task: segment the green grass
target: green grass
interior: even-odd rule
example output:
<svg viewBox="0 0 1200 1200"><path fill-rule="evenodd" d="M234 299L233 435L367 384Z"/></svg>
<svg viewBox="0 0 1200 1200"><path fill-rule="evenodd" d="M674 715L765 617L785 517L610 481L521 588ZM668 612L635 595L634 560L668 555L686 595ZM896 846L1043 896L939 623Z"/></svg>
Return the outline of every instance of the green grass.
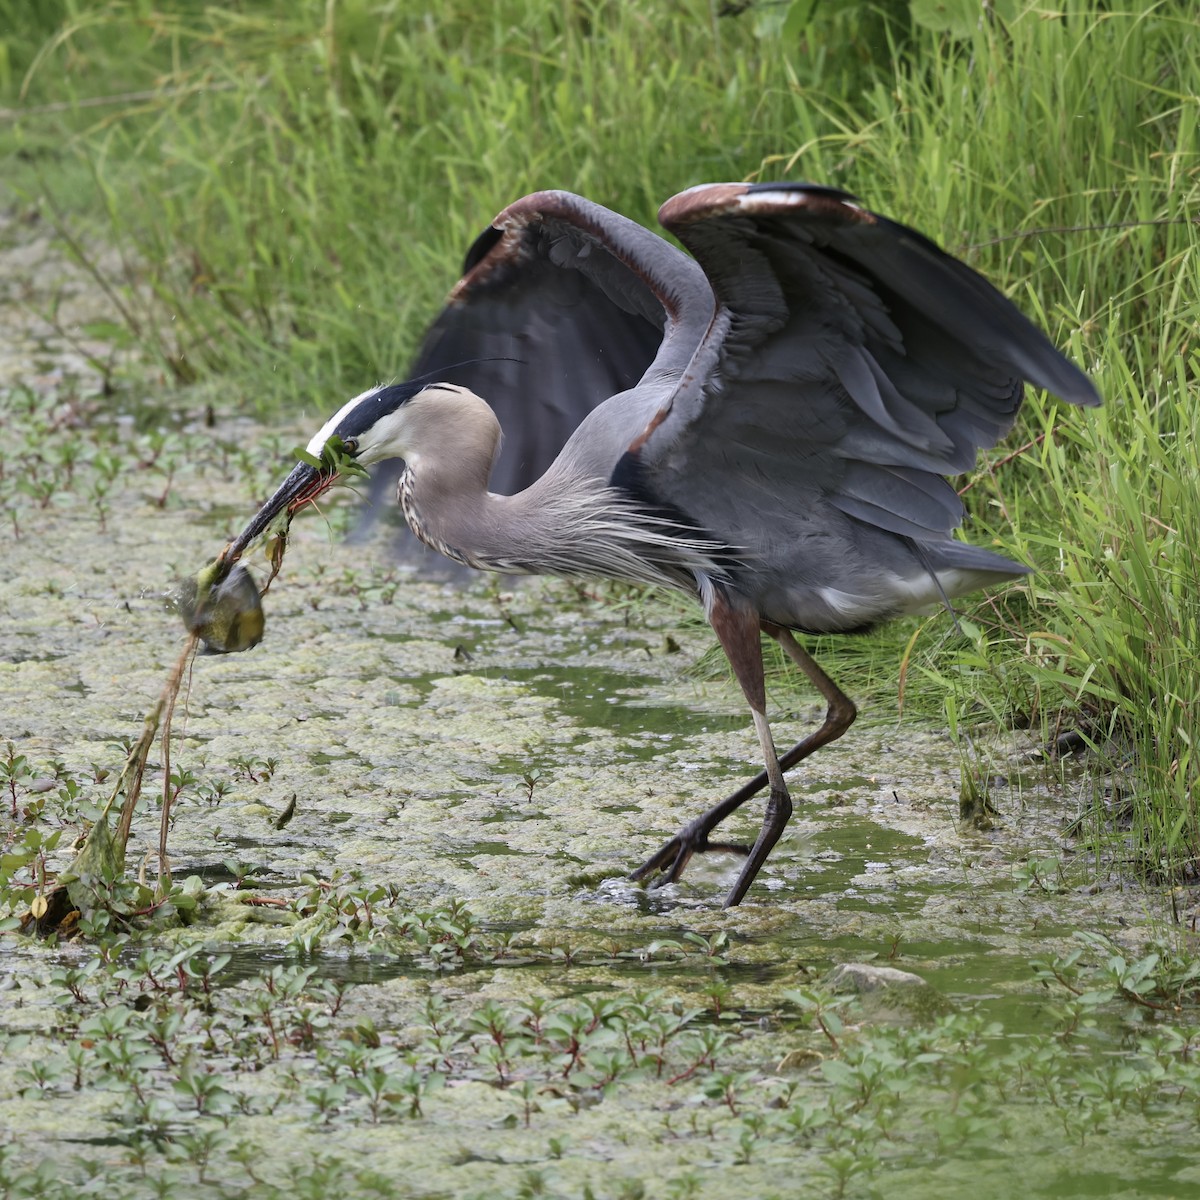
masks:
<svg viewBox="0 0 1200 1200"><path fill-rule="evenodd" d="M110 237L129 247L160 305L129 304L146 345L182 378L217 368L252 379L254 402L269 409L312 389L318 410L347 388L398 372L453 278L465 247L501 206L534 187L567 186L651 223L662 199L698 181L742 177L794 142L796 69L809 87L830 76L840 90L855 90L874 74L871 46L887 61L882 20L848 6L826 18L803 49L766 36L752 15L721 20L707 0L674 4L507 0L487 8L461 0L439 6L436 21L423 5L305 1L215 7L181 4L88 6L36 55L20 94L26 104L113 102L67 114L39 112L17 128L33 191L69 207L80 187L54 188L54 174L74 155L85 160L111 219ZM866 48L840 57L815 47L826 38L845 42L851 33Z"/></svg>
<svg viewBox="0 0 1200 1200"><path fill-rule="evenodd" d="M1077 2L996 5L1004 19L975 20L970 5L791 4L722 17L708 0L501 0L493 5L311 0L221 6L157 2L87 6L66 1L46 18L13 20L3 48L5 103L28 114L3 123L11 185L65 226L122 246L131 278L115 281L132 334L180 381L218 371L252 408L323 414L345 395L399 373L475 232L505 203L533 187L567 186L650 223L659 202L692 183L719 178L800 177L843 186L877 209L917 225L991 277L1094 375L1107 401L1101 413L1067 410L1035 395L1015 436L965 481L971 536L1040 565L1031 583L968 608L960 639L943 619L925 628L905 662L905 704L935 699L959 727L982 718L1029 725L1045 734L1078 723L1123 777L1139 847L1157 868L1189 872L1200 842L1194 805L1198 502L1195 404L1200 67L1192 6L1182 0L1116 6ZM913 629L902 625L849 652L817 645L837 676L839 655L892 663L887 692ZM959 8L969 16L947 34L931 14Z"/></svg>

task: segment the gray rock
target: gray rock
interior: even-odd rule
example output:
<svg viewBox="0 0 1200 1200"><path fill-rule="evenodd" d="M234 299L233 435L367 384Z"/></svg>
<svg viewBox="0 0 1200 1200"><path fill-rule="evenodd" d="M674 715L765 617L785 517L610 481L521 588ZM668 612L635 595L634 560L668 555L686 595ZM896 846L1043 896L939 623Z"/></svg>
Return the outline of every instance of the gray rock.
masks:
<svg viewBox="0 0 1200 1200"><path fill-rule="evenodd" d="M867 1018L875 1020L927 1021L954 1011L954 1005L935 988L918 975L890 967L866 963L844 963L837 966L825 977L824 986L837 993L858 995Z"/></svg>

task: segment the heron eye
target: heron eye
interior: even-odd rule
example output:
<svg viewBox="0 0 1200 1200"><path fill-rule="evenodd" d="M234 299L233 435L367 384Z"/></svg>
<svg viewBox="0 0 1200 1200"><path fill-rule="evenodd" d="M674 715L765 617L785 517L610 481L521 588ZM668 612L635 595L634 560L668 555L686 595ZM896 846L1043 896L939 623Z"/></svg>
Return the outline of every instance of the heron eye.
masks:
<svg viewBox="0 0 1200 1200"><path fill-rule="evenodd" d="M359 442L357 438L352 437L343 440L343 448L348 455L355 456L359 451Z"/></svg>

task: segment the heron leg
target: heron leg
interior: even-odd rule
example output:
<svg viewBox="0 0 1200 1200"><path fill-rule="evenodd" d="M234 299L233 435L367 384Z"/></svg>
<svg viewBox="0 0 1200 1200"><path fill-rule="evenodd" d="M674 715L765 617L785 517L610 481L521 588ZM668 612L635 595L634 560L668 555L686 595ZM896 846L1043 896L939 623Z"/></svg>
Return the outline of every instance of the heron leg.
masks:
<svg viewBox="0 0 1200 1200"><path fill-rule="evenodd" d="M771 767L773 757L782 783L782 773L845 733L857 715L855 706L796 640L788 629L761 621L761 630L777 640L788 657L800 668L828 703L823 725L799 741L781 757L776 757L765 718L765 700L756 707L757 693L746 687L753 682L753 675L745 680L727 643L721 638L754 714L756 729L764 746L764 759L768 768L684 828L630 876L639 881L659 872L659 883L677 882L694 853L721 850L746 854L748 860L725 901L725 908L740 902L782 832L792 808L785 784L782 789L787 811L777 803ZM772 789L762 829L754 847L709 841L709 835L720 822L770 784ZM757 674L762 677L761 651L756 642ZM765 698L765 686L758 684Z"/></svg>

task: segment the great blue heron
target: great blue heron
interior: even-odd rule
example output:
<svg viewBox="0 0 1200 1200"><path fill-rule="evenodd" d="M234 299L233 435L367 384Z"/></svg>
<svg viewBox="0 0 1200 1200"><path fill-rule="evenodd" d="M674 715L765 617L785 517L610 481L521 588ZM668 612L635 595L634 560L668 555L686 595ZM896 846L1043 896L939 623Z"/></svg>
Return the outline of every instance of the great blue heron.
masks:
<svg viewBox="0 0 1200 1200"><path fill-rule="evenodd" d="M692 252L692 258L628 219L566 191L537 192L507 207L472 245L461 280L427 336L417 369L443 379L377 386L347 402L313 437L307 450L318 457L335 434L361 465L404 459L398 499L410 527L425 543L462 564L496 571L613 578L680 589L700 600L751 709L766 770L683 828L632 875L677 880L693 854L721 848L747 856L725 905L740 903L793 812L783 772L848 729L856 708L794 638L793 632L850 632L1028 572L1025 566L950 537L964 511L946 476L966 470L1013 425L1027 381L1078 405L1100 402L1091 381L985 279L909 228L865 210L848 194L825 186L783 183L698 185L665 202L658 218ZM827 701L825 721L778 756L766 715L762 633L774 638ZM337 478L333 469L301 463L226 552L230 562L278 515L316 497ZM549 462L543 474L513 495L488 490L502 435L496 415L475 390L503 406L522 452ZM753 847L710 840L716 825L767 785L770 797ZM506 481L529 469L516 455Z"/></svg>

